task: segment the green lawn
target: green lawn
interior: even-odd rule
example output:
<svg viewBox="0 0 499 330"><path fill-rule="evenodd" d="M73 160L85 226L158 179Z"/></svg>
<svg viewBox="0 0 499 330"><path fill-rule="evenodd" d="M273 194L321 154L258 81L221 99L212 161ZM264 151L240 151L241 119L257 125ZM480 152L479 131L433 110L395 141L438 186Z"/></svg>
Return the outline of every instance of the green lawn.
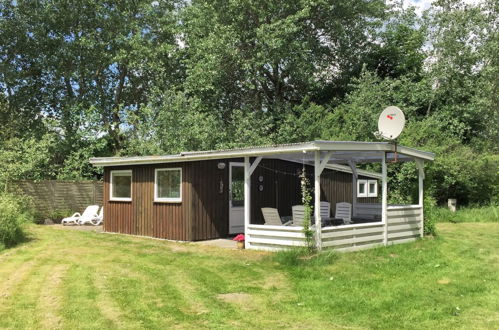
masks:
<svg viewBox="0 0 499 330"><path fill-rule="evenodd" d="M353 253L328 254L312 259L297 259L290 253L273 255L261 252L228 250L125 236L67 230L46 226L29 226L31 240L15 248L0 252L0 328L315 328L376 328L481 328L486 329L499 328L499 223L442 223L437 226L441 237L413 243Z"/></svg>

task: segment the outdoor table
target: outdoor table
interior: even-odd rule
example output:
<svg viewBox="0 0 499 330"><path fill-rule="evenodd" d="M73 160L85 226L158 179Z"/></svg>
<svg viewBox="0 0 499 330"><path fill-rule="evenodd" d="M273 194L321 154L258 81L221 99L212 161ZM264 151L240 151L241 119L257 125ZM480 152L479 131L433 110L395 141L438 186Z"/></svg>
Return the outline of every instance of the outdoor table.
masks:
<svg viewBox="0 0 499 330"><path fill-rule="evenodd" d="M331 217L327 218L321 218L321 226L324 227L329 226L333 226L342 225L343 223L343 219ZM315 222L316 221L312 222L315 223Z"/></svg>

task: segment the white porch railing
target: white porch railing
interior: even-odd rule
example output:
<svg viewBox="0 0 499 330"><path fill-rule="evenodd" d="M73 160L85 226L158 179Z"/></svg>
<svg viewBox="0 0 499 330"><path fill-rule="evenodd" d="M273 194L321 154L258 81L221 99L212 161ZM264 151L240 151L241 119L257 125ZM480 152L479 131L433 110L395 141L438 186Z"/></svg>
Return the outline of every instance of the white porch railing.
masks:
<svg viewBox="0 0 499 330"><path fill-rule="evenodd" d="M341 251L351 251L376 247L384 244L385 229L387 232L387 244L393 244L413 241L422 236L423 220L422 206L417 205L389 205L387 208L387 223L378 222L326 227L322 228L322 248L332 248ZM259 225L249 224L246 233L246 248L260 250L268 250L272 251L277 250L288 249L294 247L305 246L305 239L302 227L294 226L277 226ZM376 207L372 208L373 203L370 208L375 210L377 215L381 208ZM365 217L368 214L362 213Z"/></svg>
<svg viewBox="0 0 499 330"><path fill-rule="evenodd" d="M404 243L405 242L413 241L418 238L423 236L423 210L421 206L417 205L392 205L387 207L387 216L388 244Z"/></svg>
<svg viewBox="0 0 499 330"><path fill-rule="evenodd" d="M350 225L330 227L326 227L322 229L322 246L325 248L333 248L342 251L351 251L383 245L384 231L384 225L380 222L378 223L370 223L354 225Z"/></svg>
<svg viewBox="0 0 499 330"><path fill-rule="evenodd" d="M305 237L303 231L303 227L299 226L281 226L259 225L250 224L245 234L246 248L260 250L280 250L294 247L305 246Z"/></svg>

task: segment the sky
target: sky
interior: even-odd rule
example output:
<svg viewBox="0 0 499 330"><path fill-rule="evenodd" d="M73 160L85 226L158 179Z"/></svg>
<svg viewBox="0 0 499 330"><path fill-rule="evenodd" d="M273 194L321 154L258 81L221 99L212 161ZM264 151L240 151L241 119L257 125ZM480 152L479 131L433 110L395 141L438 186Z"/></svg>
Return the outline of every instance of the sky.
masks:
<svg viewBox="0 0 499 330"><path fill-rule="evenodd" d="M416 7L416 9L417 13L421 15L424 10L428 9L433 1L434 0L405 0L404 3L405 6L409 6L412 5L412 6ZM479 2L479 0L466 0L463 2L470 4L474 4Z"/></svg>

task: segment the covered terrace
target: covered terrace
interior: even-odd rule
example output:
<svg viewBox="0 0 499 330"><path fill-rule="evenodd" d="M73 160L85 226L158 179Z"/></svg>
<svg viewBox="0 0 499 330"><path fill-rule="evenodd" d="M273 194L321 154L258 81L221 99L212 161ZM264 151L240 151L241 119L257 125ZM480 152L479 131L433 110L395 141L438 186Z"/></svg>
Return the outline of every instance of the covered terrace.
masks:
<svg viewBox="0 0 499 330"><path fill-rule="evenodd" d="M315 233L315 243L318 250L325 248L333 248L346 251L411 241L423 236L423 196L424 166L425 162L434 160L434 154L386 142L315 141L304 143L248 148L226 151L244 159L244 230L246 238L246 249L276 250L306 245L302 226L269 225L256 224L251 221L251 178L261 161L266 158L279 159L299 163L313 167L313 216L315 224L324 224L312 227ZM353 216L375 218L379 214L379 221L366 221L338 226L331 222L326 222L321 219L321 175L326 168L335 168L335 166L347 166L351 169L353 198L352 211ZM392 162L415 162L418 172L418 203L411 205L388 205L388 180L387 167ZM357 203L357 181L360 173L366 173L356 166L366 163L381 163L381 173L374 173L374 177L380 177L380 203Z"/></svg>

